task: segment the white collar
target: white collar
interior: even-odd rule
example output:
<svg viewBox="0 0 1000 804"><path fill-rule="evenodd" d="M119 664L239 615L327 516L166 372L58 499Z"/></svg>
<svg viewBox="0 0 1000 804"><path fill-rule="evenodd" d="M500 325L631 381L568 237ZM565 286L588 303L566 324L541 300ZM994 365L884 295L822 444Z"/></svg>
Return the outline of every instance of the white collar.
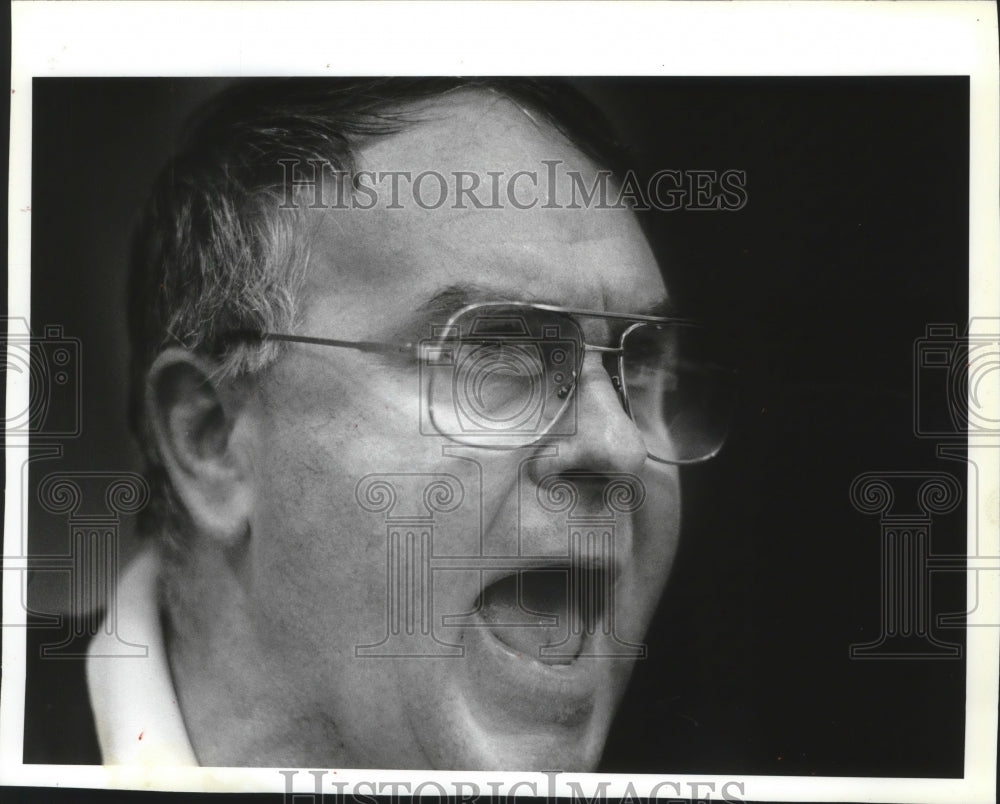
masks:
<svg viewBox="0 0 1000 804"><path fill-rule="evenodd" d="M161 559L156 548L147 548L125 570L118 585L116 597L109 609L101 629L90 643L86 665L87 683L104 765L194 766L198 764L186 731L173 685L164 644L157 593ZM137 647L146 646L144 657ZM117 628L110 622L116 616Z"/></svg>

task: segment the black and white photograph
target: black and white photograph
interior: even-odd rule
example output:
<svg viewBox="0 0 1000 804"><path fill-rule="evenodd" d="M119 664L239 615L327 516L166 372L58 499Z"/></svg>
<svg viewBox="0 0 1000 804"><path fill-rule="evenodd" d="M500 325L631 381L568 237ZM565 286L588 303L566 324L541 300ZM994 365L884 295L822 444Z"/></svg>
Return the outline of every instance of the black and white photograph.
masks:
<svg viewBox="0 0 1000 804"><path fill-rule="evenodd" d="M709 3L288 3L289 38L266 49L281 3L189 3L23 3L13 13L9 300L5 315L6 447L0 796L16 801L92 801L111 788L174 800L247 791L285 802L424 796L472 801L503 795L572 800L995 802L1000 557L997 490L1000 437L1000 295L998 291L998 89L996 8L981 3ZM477 47L459 40L428 56L419 41L450 15L464 37L476 28L471 4L494 29ZM536 30L504 57L504 34L558 13L580 16L574 37ZM380 47L337 46L383 18L390 33ZM89 20L123 52L104 52L76 29ZM138 25L150 46L108 32L111 18ZM898 51L886 55L877 31L899 30ZM742 59L724 55L751 18ZM687 32L693 39L679 54L656 50ZM317 26L345 25L326 42ZM187 50L183 30L203 19Z"/></svg>

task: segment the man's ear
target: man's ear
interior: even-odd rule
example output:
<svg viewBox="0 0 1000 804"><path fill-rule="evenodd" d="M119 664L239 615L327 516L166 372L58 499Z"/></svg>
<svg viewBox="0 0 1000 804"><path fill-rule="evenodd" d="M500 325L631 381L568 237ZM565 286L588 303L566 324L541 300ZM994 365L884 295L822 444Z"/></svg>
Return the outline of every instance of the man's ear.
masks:
<svg viewBox="0 0 1000 804"><path fill-rule="evenodd" d="M202 358L184 349L171 347L160 354L149 369L146 388L146 410L160 455L173 486L197 531L192 537L202 535L218 540L219 546L234 546L246 535L251 517L253 496L250 456L246 444L237 443L245 430L236 427L241 410L213 378L210 365Z"/></svg>

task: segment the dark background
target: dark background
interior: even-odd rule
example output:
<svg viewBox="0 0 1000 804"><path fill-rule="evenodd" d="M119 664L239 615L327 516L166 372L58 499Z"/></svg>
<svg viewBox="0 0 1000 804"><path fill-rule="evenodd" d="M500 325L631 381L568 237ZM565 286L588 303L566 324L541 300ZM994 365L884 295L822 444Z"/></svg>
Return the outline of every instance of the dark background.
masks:
<svg viewBox="0 0 1000 804"><path fill-rule="evenodd" d="M624 772L956 777L963 774L965 660L852 661L848 646L877 638L880 626L879 517L856 512L848 497L852 479L867 471L946 471L965 485L966 464L936 457L935 442L914 435L914 343L932 322L964 326L968 319L968 80L964 78L859 78L576 79L615 120L640 172L668 169L746 170L748 204L739 211L650 212L645 222L674 291L689 310L735 335L745 382L734 434L723 453L704 466L685 469L684 535L674 574L648 639L651 656L640 663L608 744L602 770ZM160 79L36 79L34 84L32 314L34 330L53 323L81 341L82 435L65 441L63 458L35 463L32 486L49 471L139 469L126 427L124 278L128 239L135 214L172 147L183 116L225 81ZM40 746L65 730L65 712L43 669L28 677L30 727ZM30 542L35 555L66 551L66 526L33 505ZM933 553L965 552L965 505L933 522ZM29 583L31 607L44 612L65 608L65 582L40 572ZM934 614L964 610L964 576L936 574L932 586ZM945 642L964 643L961 629L934 631ZM41 747L28 761L46 761Z"/></svg>

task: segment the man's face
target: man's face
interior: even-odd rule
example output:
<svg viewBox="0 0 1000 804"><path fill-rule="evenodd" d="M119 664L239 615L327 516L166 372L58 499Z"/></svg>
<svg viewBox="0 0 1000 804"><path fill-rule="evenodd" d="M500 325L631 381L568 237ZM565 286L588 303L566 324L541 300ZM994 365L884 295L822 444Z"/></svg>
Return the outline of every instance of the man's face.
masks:
<svg viewBox="0 0 1000 804"><path fill-rule="evenodd" d="M419 359L293 344L265 377L254 407L256 498L246 582L253 641L277 711L287 714L287 728L273 729L276 760L301 766L472 769L594 769L629 673L634 645L640 642L669 570L677 542L680 503L677 470L646 459L643 439L624 411L599 354L588 352L575 396L576 432L511 451L458 445L428 427ZM581 209L517 209L501 194L504 209L453 209L454 191L440 209L421 209L406 192L395 210L384 192L373 210L311 210L312 250L304 294L306 308L298 334L357 341L417 342L448 321L447 302L457 300L531 300L593 310L636 313L666 296L657 265L632 215L625 210ZM361 150L360 170L476 172L488 188L487 171L544 171L542 160L562 160L561 170L579 170L589 187L596 168L568 143L507 100L469 91L435 103L420 122ZM622 478L643 484L646 502L634 513L617 513L602 502L607 482ZM560 476L576 487L577 506L560 510L545 491ZM589 344L617 346L607 320L580 320ZM592 584L588 636L570 633L583 605L578 578ZM588 572L570 579L570 532L576 529ZM570 656L543 658L541 648L561 642ZM517 570L548 566L550 571L523 574L518 598ZM522 181L517 200L524 204L534 196ZM436 200L437 183L427 181L423 197ZM437 480L444 497L423 491Z"/></svg>

